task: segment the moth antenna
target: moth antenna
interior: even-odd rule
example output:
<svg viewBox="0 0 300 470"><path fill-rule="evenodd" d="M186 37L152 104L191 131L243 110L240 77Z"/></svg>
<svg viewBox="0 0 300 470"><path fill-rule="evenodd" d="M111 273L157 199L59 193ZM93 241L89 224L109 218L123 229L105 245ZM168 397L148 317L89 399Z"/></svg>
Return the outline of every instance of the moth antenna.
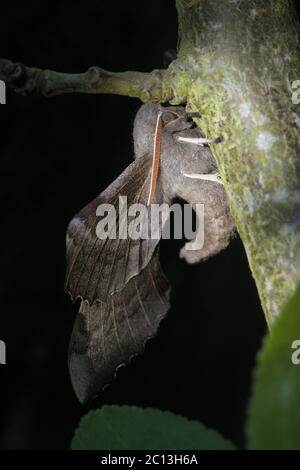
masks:
<svg viewBox="0 0 300 470"><path fill-rule="evenodd" d="M181 142L189 143L197 145L202 146L209 144L215 144L223 142L223 138L221 137L209 139L205 138L198 138L180 137L181 136L177 137L177 140Z"/></svg>
<svg viewBox="0 0 300 470"><path fill-rule="evenodd" d="M151 174L151 179L149 195L147 203L147 206L149 206L152 200L155 193L156 187L159 168L161 151L161 144L162 122L162 113L160 110L157 117L156 125L154 137L154 143Z"/></svg>

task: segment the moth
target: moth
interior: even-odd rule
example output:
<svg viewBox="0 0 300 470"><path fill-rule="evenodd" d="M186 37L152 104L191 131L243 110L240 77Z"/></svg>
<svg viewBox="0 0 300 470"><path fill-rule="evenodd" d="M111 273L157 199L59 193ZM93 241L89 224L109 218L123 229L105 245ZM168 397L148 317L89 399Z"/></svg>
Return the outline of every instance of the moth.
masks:
<svg viewBox="0 0 300 470"><path fill-rule="evenodd" d="M160 323L169 309L170 286L161 269L159 261L159 242L165 220L159 223L157 238L133 239L120 237L101 239L97 236L97 208L103 204L109 204L114 207L117 218L121 218L118 202L121 196L127 196L128 205L136 203L143 204L150 210L152 204L170 204L177 197L194 206L199 203L204 204L204 243L202 249L191 251L185 243L179 254L189 263L198 263L226 248L234 231L234 225L229 209L225 192L209 144L219 141L205 139L200 129L192 120L193 114L188 114L183 106L166 106L150 103L142 105L135 118L133 134L134 142L134 160L111 185L76 215L69 225L66 238L67 271L65 288L74 302L80 298L80 306L71 337L69 349L69 368L72 384L79 401L83 403L98 394L106 386L111 383L119 367L129 363L133 357L143 352L146 342L156 334Z"/></svg>

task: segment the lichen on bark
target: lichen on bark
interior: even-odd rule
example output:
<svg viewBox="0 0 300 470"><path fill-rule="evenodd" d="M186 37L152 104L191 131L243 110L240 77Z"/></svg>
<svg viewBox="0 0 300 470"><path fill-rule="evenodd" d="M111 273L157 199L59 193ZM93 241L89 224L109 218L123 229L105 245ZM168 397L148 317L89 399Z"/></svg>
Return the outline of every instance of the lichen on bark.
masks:
<svg viewBox="0 0 300 470"><path fill-rule="evenodd" d="M147 74L136 72L113 73L94 67L81 74L65 74L32 68L2 60L0 64L0 77L17 91L25 93L34 91L48 95L72 92L97 93L115 93L138 97L143 101L168 101L174 104L186 103L191 110L201 112L201 117L197 122L208 137L224 136L224 143L212 147L228 196L229 203L253 273L267 320L270 325L294 291L300 280L300 140L299 136L300 110L292 102L292 82L300 79L299 42L299 26L292 0L176 0L179 33L178 56L166 70L157 70Z"/></svg>
<svg viewBox="0 0 300 470"><path fill-rule="evenodd" d="M201 113L200 125L207 135L224 135L224 144L214 147L214 152L228 196L231 209L246 250L252 272L255 279L267 320L270 325L295 289L300 279L300 167L299 153L300 147L297 107L292 103L292 82L300 77L298 22L292 2L285 0L264 1L260 0L193 0L177 0L180 38L178 60L170 65L173 71L178 99L185 96L190 107Z"/></svg>

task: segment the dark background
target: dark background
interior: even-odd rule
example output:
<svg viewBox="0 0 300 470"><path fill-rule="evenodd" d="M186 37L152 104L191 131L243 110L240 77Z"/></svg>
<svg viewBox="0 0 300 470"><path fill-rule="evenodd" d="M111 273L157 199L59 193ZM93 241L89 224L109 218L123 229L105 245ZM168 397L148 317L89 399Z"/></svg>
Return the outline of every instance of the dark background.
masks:
<svg viewBox="0 0 300 470"><path fill-rule="evenodd" d="M99 95L70 95L47 99L40 96L25 97L8 92L7 105L0 108L1 259L0 270L0 338L7 343L7 366L0 366L0 449L24 449L67 448L80 418L87 410L78 403L70 384L67 367L68 343L77 308L63 291L65 268L65 230L72 216L116 178L132 159L132 123L140 102L130 98ZM189 266L178 258L178 242L163 242L162 264L172 284L172 307L156 338L148 343L145 354L133 360L130 366L121 369L114 383L91 406L98 407L104 403L131 404L166 409L196 420L216 429L240 446L244 445L244 426L256 355L266 329L256 290L241 241L237 237L225 252L198 266ZM68 0L50 1L33 0L22 3L12 2L1 5L0 56L34 66L68 72L84 71L92 64L114 71L133 70L147 71L163 67L163 54L167 49L177 47L177 19L173 0L99 2L95 0L75 1Z"/></svg>

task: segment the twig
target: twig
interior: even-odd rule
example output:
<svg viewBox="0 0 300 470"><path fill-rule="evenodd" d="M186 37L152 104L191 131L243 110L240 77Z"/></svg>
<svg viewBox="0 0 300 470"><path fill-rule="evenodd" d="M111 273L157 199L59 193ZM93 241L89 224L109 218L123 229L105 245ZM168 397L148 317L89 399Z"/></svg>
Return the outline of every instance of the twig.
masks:
<svg viewBox="0 0 300 470"><path fill-rule="evenodd" d="M168 70L155 70L149 73L133 72L113 73L94 66L90 68L84 73L63 73L26 66L21 63L15 63L4 59L0 59L0 79L17 92L24 95L34 93L41 94L45 96L53 96L67 93L112 94L124 95L139 98L143 101L151 101L168 102L172 97L172 89L167 84L171 82L165 78L169 75Z"/></svg>

